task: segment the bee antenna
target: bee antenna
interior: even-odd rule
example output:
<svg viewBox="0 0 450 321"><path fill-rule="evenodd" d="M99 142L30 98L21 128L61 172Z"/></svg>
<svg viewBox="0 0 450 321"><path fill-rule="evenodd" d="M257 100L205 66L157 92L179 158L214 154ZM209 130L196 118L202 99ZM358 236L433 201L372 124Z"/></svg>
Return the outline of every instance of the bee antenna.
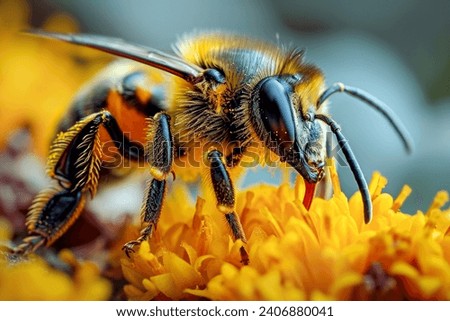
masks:
<svg viewBox="0 0 450 321"><path fill-rule="evenodd" d="M362 199L364 207L364 217L365 223L369 223L372 218L372 204L368 186L362 171L354 155L348 142L341 132L340 126L331 118L322 114L318 114L314 117L320 120L327 124L330 128L336 137L339 145L353 174L362 196Z"/></svg>
<svg viewBox="0 0 450 321"><path fill-rule="evenodd" d="M335 83L330 87L323 92L319 98L317 102L317 106L320 106L327 99L333 94L337 92L344 92L353 96L363 101L375 109L379 112L386 118L397 133L400 137L406 149L407 153L411 153L414 149L413 145L414 145L410 135L402 123L395 114L385 103L368 93L360 89L342 84L343 83Z"/></svg>

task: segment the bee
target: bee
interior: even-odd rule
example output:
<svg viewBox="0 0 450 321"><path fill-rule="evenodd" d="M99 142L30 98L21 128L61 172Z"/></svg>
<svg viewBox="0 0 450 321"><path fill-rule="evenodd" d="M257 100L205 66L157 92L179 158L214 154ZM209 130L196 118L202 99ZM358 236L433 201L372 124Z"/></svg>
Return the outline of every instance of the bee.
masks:
<svg viewBox="0 0 450 321"><path fill-rule="evenodd" d="M104 143L111 140L124 159L146 164L150 175L140 215L142 226L139 237L125 244L122 249L129 256L139 244L151 236L157 225L167 191L167 181L175 171L175 162L192 156L201 160L215 197L218 211L225 217L234 239L246 243L246 237L235 209L235 192L230 172L238 166L251 147L257 145L260 151L270 151L304 178L306 189L303 203L308 209L315 194L316 184L324 177L327 152L327 131L333 133L355 179L362 196L365 223L369 223L372 217L372 205L366 181L358 163L338 124L328 114L325 102L334 93L343 92L362 100L386 117L398 134L409 152L413 147L409 134L387 105L364 91L338 83L326 88L323 74L319 68L304 61L302 49L284 47L242 36L224 33L199 33L182 38L175 46L176 56L150 48L125 42L119 39L93 35L52 33L38 30L30 33L100 50L136 62L114 65L80 93L60 124L60 132L51 145L46 171L55 184L37 194L30 208L26 222L29 234L14 250L18 253L29 253L42 246L49 246L68 229L81 213L88 195L94 198L101 176L111 173L111 161L105 152ZM240 250L242 264L249 264L248 254L244 246ZM151 72L144 71L143 65L151 66Z"/></svg>

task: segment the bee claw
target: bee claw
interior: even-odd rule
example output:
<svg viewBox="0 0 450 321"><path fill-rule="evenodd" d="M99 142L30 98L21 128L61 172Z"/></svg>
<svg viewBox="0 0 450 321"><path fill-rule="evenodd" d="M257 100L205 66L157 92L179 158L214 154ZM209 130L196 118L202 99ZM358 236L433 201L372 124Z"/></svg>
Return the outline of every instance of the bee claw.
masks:
<svg viewBox="0 0 450 321"><path fill-rule="evenodd" d="M136 241L131 241L126 243L122 248L123 252L124 251L128 258L131 258L130 253L135 253L135 251L133 247L136 245L139 245L141 242L134 240Z"/></svg>
<svg viewBox="0 0 450 321"><path fill-rule="evenodd" d="M10 254L20 256L25 256L33 252L34 252L45 243L45 239L42 236L38 235L32 235L34 236L29 236L25 238L24 238L22 243L14 247L9 249Z"/></svg>
<svg viewBox="0 0 450 321"><path fill-rule="evenodd" d="M240 249L241 260L240 262L244 265L248 265L250 261L249 258L248 252L246 250L244 246L243 245Z"/></svg>

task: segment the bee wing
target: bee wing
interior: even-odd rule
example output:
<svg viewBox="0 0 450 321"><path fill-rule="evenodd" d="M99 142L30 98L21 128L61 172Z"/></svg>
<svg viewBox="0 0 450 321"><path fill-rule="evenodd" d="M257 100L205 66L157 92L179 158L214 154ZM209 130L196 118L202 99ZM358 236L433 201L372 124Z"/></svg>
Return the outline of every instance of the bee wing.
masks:
<svg viewBox="0 0 450 321"><path fill-rule="evenodd" d="M191 83L195 83L200 82L203 78L203 69L195 65L185 61L175 56L170 55L152 48L128 43L121 39L96 35L80 34L69 34L50 32L39 30L31 30L25 32L30 34L59 40L96 49L122 57L127 58L163 70L176 76L182 78Z"/></svg>

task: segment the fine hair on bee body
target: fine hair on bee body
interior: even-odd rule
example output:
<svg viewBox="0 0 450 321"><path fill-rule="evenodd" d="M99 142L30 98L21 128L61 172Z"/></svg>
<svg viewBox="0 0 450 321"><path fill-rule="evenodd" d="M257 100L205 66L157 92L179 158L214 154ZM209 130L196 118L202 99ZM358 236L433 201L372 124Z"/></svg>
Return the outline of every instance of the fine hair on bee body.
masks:
<svg viewBox="0 0 450 321"><path fill-rule="evenodd" d="M51 146L47 166L47 173L55 183L37 195L26 218L29 236L14 250L19 253L31 252L42 246L49 246L66 231L81 213L88 194L94 198L101 176L113 174L121 160L145 165L150 173L141 211L142 229L138 238L125 244L123 250L130 256L135 247L152 235L159 219L166 194L168 178L186 165L201 169L212 187L218 210L225 218L234 239L246 243L246 238L236 211L235 192L230 173L246 162L246 158L264 154L275 155L279 161L288 165L304 178L306 189L303 204L308 209L315 194L315 186L325 175L326 153L329 131L333 134L353 174L362 196L365 223L371 222L372 206L366 181L358 163L339 126L328 113L325 102L334 93L343 92L362 100L386 117L399 135L408 151L413 147L409 135L401 123L384 103L362 90L339 83L326 88L323 72L317 66L304 62L302 49L284 47L238 35L217 32L199 33L183 37L175 46L176 56L150 48L127 43L119 39L83 34L65 34L40 31L30 31L35 35L56 39L101 50L127 59L110 66L80 92L60 124L58 134ZM240 250L242 264L248 264L249 257L243 245Z"/></svg>

